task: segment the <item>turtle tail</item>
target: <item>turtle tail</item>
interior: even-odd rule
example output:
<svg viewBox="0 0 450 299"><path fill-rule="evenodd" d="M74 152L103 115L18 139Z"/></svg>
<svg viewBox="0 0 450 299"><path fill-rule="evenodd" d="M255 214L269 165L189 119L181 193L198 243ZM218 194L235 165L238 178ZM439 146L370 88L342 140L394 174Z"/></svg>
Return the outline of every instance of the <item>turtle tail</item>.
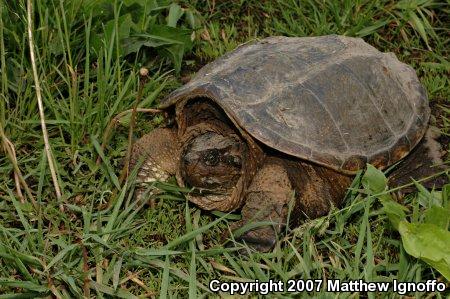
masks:
<svg viewBox="0 0 450 299"><path fill-rule="evenodd" d="M408 185L400 191L404 193L414 192L415 188L412 184L413 180L418 181L425 187L431 189L441 189L444 185L449 183L450 173L450 165L443 162L443 156L446 154L441 145L437 140L440 136L440 133L438 129L434 127L430 127L421 141L408 156L403 159L402 162L397 165L390 174L388 180L388 185L392 188Z"/></svg>

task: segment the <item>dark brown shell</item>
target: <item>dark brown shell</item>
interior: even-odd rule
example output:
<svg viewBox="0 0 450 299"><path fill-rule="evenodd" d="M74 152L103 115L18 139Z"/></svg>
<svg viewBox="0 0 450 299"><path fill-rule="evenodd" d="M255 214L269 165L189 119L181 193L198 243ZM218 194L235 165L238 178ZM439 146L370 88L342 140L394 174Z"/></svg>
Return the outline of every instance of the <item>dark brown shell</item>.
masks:
<svg viewBox="0 0 450 299"><path fill-rule="evenodd" d="M282 37L270 37L254 43L245 44L201 69L192 81L175 91L161 103L161 108L166 108L178 102L197 97L207 97L219 104L234 123L246 131L257 140L281 152L347 173L353 173L364 166L367 162L381 168L391 165L407 155L423 136L426 130L430 113L426 93L413 69L400 61L391 53L382 53L360 39L334 35L330 36L294 38Z"/></svg>

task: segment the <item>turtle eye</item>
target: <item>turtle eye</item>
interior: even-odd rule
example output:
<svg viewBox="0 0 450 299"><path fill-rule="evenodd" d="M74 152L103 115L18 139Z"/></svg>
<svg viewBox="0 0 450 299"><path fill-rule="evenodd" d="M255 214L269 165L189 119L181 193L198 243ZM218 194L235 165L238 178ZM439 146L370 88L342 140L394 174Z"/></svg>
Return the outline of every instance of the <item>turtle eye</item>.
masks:
<svg viewBox="0 0 450 299"><path fill-rule="evenodd" d="M208 166L216 166L219 164L220 160L220 153L218 149L209 149L211 150L207 150L203 157L203 162Z"/></svg>

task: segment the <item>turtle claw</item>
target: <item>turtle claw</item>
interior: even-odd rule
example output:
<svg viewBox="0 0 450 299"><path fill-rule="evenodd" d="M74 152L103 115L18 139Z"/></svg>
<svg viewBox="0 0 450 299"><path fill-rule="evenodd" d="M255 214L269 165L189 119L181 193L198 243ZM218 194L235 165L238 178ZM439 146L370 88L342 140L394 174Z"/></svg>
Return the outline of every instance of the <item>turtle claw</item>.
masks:
<svg viewBox="0 0 450 299"><path fill-rule="evenodd" d="M277 241L277 236L276 232L273 227L266 226L261 228L248 231L237 237L237 241L243 242L251 248L257 251L262 252L267 252L271 251L274 247Z"/></svg>
<svg viewBox="0 0 450 299"><path fill-rule="evenodd" d="M242 233L240 231L246 223L242 220L230 224L230 229L223 233L222 238L221 238L226 247L231 247L237 243L240 244L245 244L249 248L259 252L263 252L263 253L271 251L274 247L278 239L277 234L273 227L265 226L260 228L254 229L249 230ZM249 252L245 248L237 251L244 256Z"/></svg>

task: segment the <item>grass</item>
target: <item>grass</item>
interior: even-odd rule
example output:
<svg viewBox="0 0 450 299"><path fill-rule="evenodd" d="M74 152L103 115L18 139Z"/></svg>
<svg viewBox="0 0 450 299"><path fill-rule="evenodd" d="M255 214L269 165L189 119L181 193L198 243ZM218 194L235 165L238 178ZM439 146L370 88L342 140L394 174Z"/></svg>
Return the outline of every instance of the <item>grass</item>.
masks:
<svg viewBox="0 0 450 299"><path fill-rule="evenodd" d="M446 151L450 149L449 19L450 9L447 3L428 0L404 1L318 1L314 0L236 1L183 1L179 4L202 22L194 31L193 49L185 54L180 75L173 71L174 61L153 48L123 57L120 51L120 41L119 19L126 11L139 20L143 11L124 4L133 3L138 9L140 1L116 1L109 18L115 29L94 48L92 37L108 29L97 11L84 10L82 3L96 6L95 1L68 0L64 1L34 1L34 40L39 80L42 90L47 127L62 196L58 201L50 174L42 136L26 31L26 8L23 2L0 1L0 117L2 144L0 148L0 298L75 297L209 297L208 282L214 278L230 281L308 279L363 279L373 281L423 281L427 279L445 280L440 273L422 261L407 254L398 232L393 229L380 201L356 179L344 207L331 211L329 215L306 223L282 236L272 252L263 254L254 252L240 244L224 247L222 237L237 215L207 213L186 202L181 189L172 184L160 184L164 192L157 197L153 210L133 201L133 172L123 184L119 182L122 160L127 151L130 116L122 118L104 150L101 146L107 125L118 113L134 108L139 87L139 70L144 64L150 73L139 108L150 108L171 91L180 86L182 77L191 74L201 66L246 41L270 35L304 36L336 33L362 37L380 50L394 52L401 60L415 67L428 92L434 116L433 122L442 132L441 142ZM419 219L426 205L437 197L449 198L449 188L441 193L418 193L398 200L406 209L410 220ZM138 137L165 121L161 115L138 114L133 136ZM173 23L176 6L153 11L143 19L161 24L169 14ZM275 297L308 296L335 297L323 289L317 293L277 293ZM443 298L449 294L409 292L408 296L423 296ZM396 297L393 292L385 294L362 294L368 297ZM358 293L341 293L339 297L359 297ZM176 26L188 28L181 17ZM238 254L236 250L247 251L247 255ZM102 155L102 163L95 162Z"/></svg>

